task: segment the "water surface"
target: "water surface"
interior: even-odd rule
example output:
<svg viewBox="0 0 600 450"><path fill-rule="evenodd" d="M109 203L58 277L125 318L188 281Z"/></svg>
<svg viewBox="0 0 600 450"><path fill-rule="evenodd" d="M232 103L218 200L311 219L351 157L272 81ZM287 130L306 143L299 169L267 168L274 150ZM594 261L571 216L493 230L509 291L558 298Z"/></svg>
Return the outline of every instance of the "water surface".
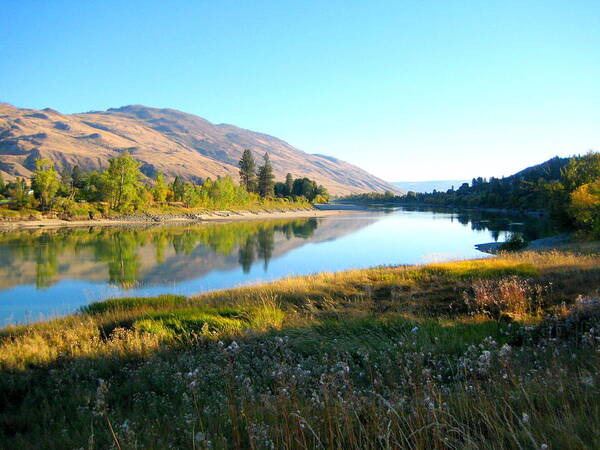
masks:
<svg viewBox="0 0 600 450"><path fill-rule="evenodd" d="M409 264L486 256L474 248L474 244L505 239L507 232L520 232L530 239L550 234L553 230L546 222L531 218L469 212L428 211L403 208L364 212L332 217L175 226L70 228L51 230L26 230L0 234L0 324L25 322L66 314L89 302L120 296L158 295L164 293L191 294L281 278L286 276L382 265Z"/></svg>

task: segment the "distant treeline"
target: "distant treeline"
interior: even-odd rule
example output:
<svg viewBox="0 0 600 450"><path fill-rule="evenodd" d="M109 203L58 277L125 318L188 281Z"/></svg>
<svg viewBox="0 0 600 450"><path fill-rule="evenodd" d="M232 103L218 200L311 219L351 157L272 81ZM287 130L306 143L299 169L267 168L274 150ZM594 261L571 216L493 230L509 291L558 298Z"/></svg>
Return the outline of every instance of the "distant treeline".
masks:
<svg viewBox="0 0 600 450"><path fill-rule="evenodd" d="M146 177L140 170L141 164L127 152L109 161L109 167L102 171L82 171L77 165L60 173L55 169L51 160L43 158L36 161L36 168L30 180L19 178L6 184L0 175L0 199L7 197L9 206L14 210L33 209L46 212L68 213L76 216L114 211L127 213L170 204L190 208L222 209L247 207L252 205L275 206L287 203L328 202L328 194L326 189L307 178L294 179L289 173L284 182L275 182L268 154L264 154L264 163L257 169L251 151L246 149L240 162L240 184L235 183L231 176L201 179L195 183L176 177L168 183L163 174L158 172L153 178Z"/></svg>
<svg viewBox="0 0 600 450"><path fill-rule="evenodd" d="M442 192L423 193L409 192L403 195L396 195L392 192L359 194L345 197L340 200L355 202L434 206L469 207L548 211L555 218L566 224L600 237L600 152L590 152L585 155L566 158L555 157L542 164L524 170L514 175L504 178L474 178L470 185L465 183L458 187Z"/></svg>

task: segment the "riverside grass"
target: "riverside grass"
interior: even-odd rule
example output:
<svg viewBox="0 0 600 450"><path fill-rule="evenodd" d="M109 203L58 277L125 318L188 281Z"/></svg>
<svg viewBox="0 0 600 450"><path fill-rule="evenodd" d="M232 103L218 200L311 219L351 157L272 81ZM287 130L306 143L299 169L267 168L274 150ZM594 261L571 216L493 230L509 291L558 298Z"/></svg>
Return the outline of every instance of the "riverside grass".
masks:
<svg viewBox="0 0 600 450"><path fill-rule="evenodd" d="M492 258L419 266L383 267L286 279L268 284L213 292L196 297L170 296L114 299L89 305L78 314L33 325L6 327L0 331L0 448L279 448L600 448L600 303L600 258L595 250L584 254L552 251L505 254ZM541 286L535 308L523 308L523 286ZM487 285L499 299L494 314L478 294Z"/></svg>

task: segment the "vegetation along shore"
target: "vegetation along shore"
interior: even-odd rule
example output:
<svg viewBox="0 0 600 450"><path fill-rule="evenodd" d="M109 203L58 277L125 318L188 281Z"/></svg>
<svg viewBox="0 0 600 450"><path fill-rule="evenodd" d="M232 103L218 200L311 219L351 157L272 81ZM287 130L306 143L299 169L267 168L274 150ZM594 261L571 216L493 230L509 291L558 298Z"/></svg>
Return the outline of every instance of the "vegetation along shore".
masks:
<svg viewBox="0 0 600 450"><path fill-rule="evenodd" d="M458 187L453 187L445 192L418 193L409 191L401 196L392 192L359 194L344 197L338 200L364 204L403 205L468 208L508 212L512 211L539 216L547 215L564 226L584 237L596 239L600 238L600 153L591 151L584 155L567 158L555 157L541 164L527 168L509 177L485 179L481 177L473 178L471 184L465 183Z"/></svg>
<svg viewBox="0 0 600 450"><path fill-rule="evenodd" d="M239 163L240 184L235 183L231 176L220 177L214 180L197 178L193 181L185 181L177 176L169 183L161 172L149 177L141 171L142 164L127 152L109 160L109 167L101 171L83 171L76 166L59 173L51 160L42 158L36 160L36 168L30 180L18 177L7 183L0 174L0 223L23 224L28 221L34 226L48 224L54 226L61 223L84 224L100 221L106 224L148 220L159 222L173 220L213 220L221 218L253 217L259 214L306 212L316 203L327 203L329 198L328 190L307 177L294 178L291 173L287 174L284 181L276 182L269 156L266 152L262 164L258 168L251 151L247 149L243 153Z"/></svg>

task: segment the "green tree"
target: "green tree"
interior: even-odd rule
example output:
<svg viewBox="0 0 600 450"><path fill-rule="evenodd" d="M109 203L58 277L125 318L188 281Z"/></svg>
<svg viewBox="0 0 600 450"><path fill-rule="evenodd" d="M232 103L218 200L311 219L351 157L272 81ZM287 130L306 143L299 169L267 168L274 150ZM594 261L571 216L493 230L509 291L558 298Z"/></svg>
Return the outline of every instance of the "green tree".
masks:
<svg viewBox="0 0 600 450"><path fill-rule="evenodd" d="M286 192L285 196L289 196L288 197L292 195L293 185L294 180L292 175L291 173L287 173L286 175L285 184Z"/></svg>
<svg viewBox="0 0 600 450"><path fill-rule="evenodd" d="M7 188L7 192L12 204L16 208L22 208L26 206L28 202L29 198L28 189L26 182L24 178L17 178L14 182L10 183Z"/></svg>
<svg viewBox="0 0 600 450"><path fill-rule="evenodd" d="M42 210L49 210L61 185L59 174L54 168L52 161L43 157L42 159L36 160L36 169L32 178L32 188L37 199L39 199Z"/></svg>
<svg viewBox="0 0 600 450"><path fill-rule="evenodd" d="M256 164L254 158L250 149L245 149L239 162L239 169L240 181L241 185L245 187L248 192L256 192L257 185L256 176Z"/></svg>
<svg viewBox="0 0 600 450"><path fill-rule="evenodd" d="M329 199L329 195L328 191L323 185L319 185L316 190L315 193L315 198L312 200L316 203L328 203ZM393 193L391 193L392 197L394 197ZM388 192L390 191L386 191L386 195Z"/></svg>
<svg viewBox="0 0 600 450"><path fill-rule="evenodd" d="M79 168L80 167L76 165L72 168L71 172L71 176L72 184L74 188L80 189L84 187L85 177L85 175L83 171Z"/></svg>
<svg viewBox="0 0 600 450"><path fill-rule="evenodd" d="M168 188L165 183L163 174L159 172L156 177L156 182L152 192L154 201L161 203L165 203L168 190Z"/></svg>
<svg viewBox="0 0 600 450"><path fill-rule="evenodd" d="M286 197L288 196L287 192L287 188L284 182L276 182L274 185L274 192L275 196L281 198Z"/></svg>
<svg viewBox="0 0 600 450"><path fill-rule="evenodd" d="M3 195L6 187L2 174L0 174L0 196Z"/></svg>
<svg viewBox="0 0 600 450"><path fill-rule="evenodd" d="M311 180L305 177L294 180L292 192L293 196L301 196L305 197L308 201L312 201L316 196L318 187L315 181Z"/></svg>
<svg viewBox="0 0 600 450"><path fill-rule="evenodd" d="M183 189L182 200L187 207L195 207L200 203L201 197L197 187L190 182L183 183Z"/></svg>
<svg viewBox="0 0 600 450"><path fill-rule="evenodd" d="M173 193L173 200L177 202L183 201L184 189L184 182L177 175L171 185L171 189Z"/></svg>
<svg viewBox="0 0 600 450"><path fill-rule="evenodd" d="M142 175L139 169L140 163L133 158L128 152L124 152L121 156L109 160L109 167L106 173L106 183L107 195L112 209L123 209L132 204L139 195L141 187L140 179Z"/></svg>
<svg viewBox="0 0 600 450"><path fill-rule="evenodd" d="M258 189L259 193L263 198L270 197L274 197L274 178L272 166L269 159L268 153L265 153L264 157L264 161L263 165L259 168L258 175Z"/></svg>

